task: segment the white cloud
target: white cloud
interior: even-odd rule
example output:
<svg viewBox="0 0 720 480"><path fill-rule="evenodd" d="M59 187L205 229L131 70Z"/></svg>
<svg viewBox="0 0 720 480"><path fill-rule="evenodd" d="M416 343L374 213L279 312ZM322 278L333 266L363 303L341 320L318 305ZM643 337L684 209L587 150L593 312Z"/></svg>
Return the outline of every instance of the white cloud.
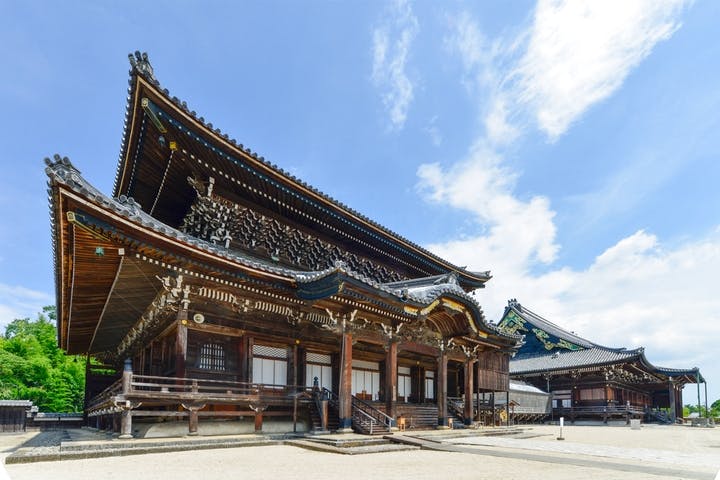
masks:
<svg viewBox="0 0 720 480"><path fill-rule="evenodd" d="M465 12L451 20L452 28L451 34L445 39L446 46L450 51L458 54L465 70L465 75L462 82L471 94L480 100L486 139L490 143L500 146L508 144L517 138L520 133L518 128L510 122L509 118L511 114L510 107L512 103L508 100L502 67L508 57L516 50L516 42L505 46L501 40L490 41L483 35L475 21Z"/></svg>
<svg viewBox="0 0 720 480"><path fill-rule="evenodd" d="M36 318L37 313L41 312L43 306L54 304L55 300L54 296L44 292L37 291L16 285L9 285L0 283L0 330L14 319L21 318Z"/></svg>
<svg viewBox="0 0 720 480"><path fill-rule="evenodd" d="M536 196L525 202L512 196L516 175L503 166L500 157L481 143L475 146L466 159L444 170L437 164L426 164L419 166L418 173L420 190L429 200L467 211L488 230L480 238L452 241L452 249L469 249L476 252L483 252L486 262L512 257L514 264L526 270L536 262L549 263L555 259L558 249L555 239L556 230L553 221L554 214L546 197Z"/></svg>
<svg viewBox="0 0 720 480"><path fill-rule="evenodd" d="M452 20L452 31L446 40L448 47L459 56L468 76L462 82L479 96L488 140L500 145L510 143L520 135L523 119L534 124L553 141L560 136L593 105L612 95L623 83L632 70L644 60L658 43L669 38L680 26L678 17L687 0L671 0L660 2L652 0L604 1L561 0L539 0L531 24L512 38L488 40L468 13L462 13Z"/></svg>
<svg viewBox="0 0 720 480"><path fill-rule="evenodd" d="M458 15L446 43L459 56L466 73L462 82L477 105L483 128L464 157L446 167L434 162L418 167L418 187L428 200L466 211L477 223L477 233L428 247L436 253L472 270L492 269L493 279L477 295L489 318L498 320L508 299L513 298L547 318L598 343L619 347L645 346L648 359L657 365L672 367L701 367L706 376L720 377L720 369L711 357L720 334L720 303L715 278L720 268L720 229L702 238L676 245L664 245L656 236L640 230L606 249L586 268L574 269L554 264L560 247L556 240L555 214L546 196L521 197L515 192L517 173L506 167L501 148L522 136L533 123L553 141L571 127L591 106L615 93L630 73L660 41L667 39L679 28L678 14L685 2L677 1L593 2L540 0L528 28L508 41L502 39L488 40L468 14ZM607 194L635 175L632 167L619 173ZM610 212L622 207L619 203L608 207ZM585 203L598 205L588 197Z"/></svg>
<svg viewBox="0 0 720 480"><path fill-rule="evenodd" d="M517 86L520 102L530 107L540 128L551 138L556 138L567 130L568 126L594 104L608 97L620 87L633 68L649 55L657 43L668 38L679 28L678 13L686 2L682 0L663 1L659 2L654 0L616 1L541 0L537 6L526 52L510 76L517 77Z"/></svg>
<svg viewBox="0 0 720 480"><path fill-rule="evenodd" d="M675 368L699 367L713 389L720 372L716 359L717 341L720 336L720 297L717 290L717 273L720 269L720 228L704 237L673 246L666 246L655 236L641 230L619 241L601 253L588 268L575 270L565 267L556 267L543 274L534 274L527 269L527 245L533 243L524 236L533 229L533 224L517 225L516 230L503 237L494 233L482 237L430 246L433 251L471 269L492 269L493 279L476 294L489 319L498 320L508 299L517 298L523 305L568 330L573 331L597 343L613 347L645 347L645 355L654 365ZM500 243L500 238L507 238L509 244Z"/></svg>
<svg viewBox="0 0 720 480"><path fill-rule="evenodd" d="M436 115L431 118L424 130L428 135L432 143L435 147L439 147L442 143L443 139L439 128L437 125L438 116Z"/></svg>
<svg viewBox="0 0 720 480"><path fill-rule="evenodd" d="M419 30L418 22L407 0L397 0L393 2L387 16L373 32L373 60L372 79L374 84L380 91L383 104L389 115L391 129L397 130L402 129L405 123L410 105L414 97L414 86L406 71L406 67L411 46L413 41Z"/></svg>

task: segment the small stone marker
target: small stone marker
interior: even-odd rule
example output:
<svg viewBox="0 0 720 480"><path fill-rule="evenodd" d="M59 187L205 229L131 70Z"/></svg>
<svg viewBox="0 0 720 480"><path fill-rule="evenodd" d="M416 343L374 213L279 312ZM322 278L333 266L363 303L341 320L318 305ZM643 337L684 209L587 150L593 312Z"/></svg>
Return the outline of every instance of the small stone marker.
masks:
<svg viewBox="0 0 720 480"><path fill-rule="evenodd" d="M557 440L564 440L563 434L564 418L565 417L560 417L559 421L560 429L560 434L557 438Z"/></svg>

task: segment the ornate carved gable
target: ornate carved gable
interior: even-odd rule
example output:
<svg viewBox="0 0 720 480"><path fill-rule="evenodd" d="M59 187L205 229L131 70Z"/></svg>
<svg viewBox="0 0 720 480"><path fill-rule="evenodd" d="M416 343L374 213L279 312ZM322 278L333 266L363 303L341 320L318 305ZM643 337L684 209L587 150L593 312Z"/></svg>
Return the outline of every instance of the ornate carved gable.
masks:
<svg viewBox="0 0 720 480"><path fill-rule="evenodd" d="M324 270L332 266L338 261L344 262L351 270L381 283L400 281L406 279L395 271L352 253L265 215L226 199L213 192L214 182L212 178L206 183L190 178L189 182L197 192L197 198L183 220L180 230L188 234L227 248L243 250L285 264L312 271Z"/></svg>

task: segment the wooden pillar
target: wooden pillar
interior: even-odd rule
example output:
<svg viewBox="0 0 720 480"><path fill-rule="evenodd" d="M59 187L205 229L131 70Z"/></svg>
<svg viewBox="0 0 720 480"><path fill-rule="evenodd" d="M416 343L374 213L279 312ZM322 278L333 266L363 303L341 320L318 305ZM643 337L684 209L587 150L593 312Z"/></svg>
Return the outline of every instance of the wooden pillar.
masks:
<svg viewBox="0 0 720 480"><path fill-rule="evenodd" d="M298 347L296 343L289 348L288 357L287 380L287 385L289 385L293 388L298 385Z"/></svg>
<svg viewBox="0 0 720 480"><path fill-rule="evenodd" d="M397 342L390 340L386 348L385 367L385 389L386 393L385 397L386 409L386 414L392 418L395 419L397 412L397 385L398 379L397 356Z"/></svg>
<svg viewBox="0 0 720 480"><path fill-rule="evenodd" d="M411 367L410 373L411 381L411 392L410 396L409 401L415 403L419 403L423 401L424 395L424 369L418 364L415 366Z"/></svg>
<svg viewBox="0 0 720 480"><path fill-rule="evenodd" d="M130 408L123 408L121 416L120 434L118 438L123 439L133 439L132 430L132 414Z"/></svg>
<svg viewBox="0 0 720 480"><path fill-rule="evenodd" d="M132 431L132 417L130 405L131 405L130 400L126 399L125 404L122 408L120 431L119 439L129 439L133 438ZM122 376L122 390L123 396L127 395L131 392L132 386L132 377L133 373L132 368L132 359L125 359L124 368Z"/></svg>
<svg viewBox="0 0 720 480"><path fill-rule="evenodd" d="M265 410L260 410L260 409L255 411L255 415L254 430L256 432L260 432L262 431L263 419L263 411Z"/></svg>
<svg viewBox="0 0 720 480"><path fill-rule="evenodd" d="M473 366L474 360L470 358L465 360L464 369L464 411L463 413L465 425L471 425L473 421L473 413L474 408L473 401L473 392L474 388L473 383Z"/></svg>
<svg viewBox="0 0 720 480"><path fill-rule="evenodd" d="M497 422L497 416L495 398L495 392L493 391L491 392L490 393L490 406L492 413L492 427L496 426Z"/></svg>
<svg viewBox="0 0 720 480"><path fill-rule="evenodd" d="M339 401L339 430L347 431L351 431L352 425L352 333L342 333L341 339L340 372L340 382L338 395Z"/></svg>
<svg viewBox="0 0 720 480"><path fill-rule="evenodd" d="M248 374L248 343L249 337L245 335L244 336L237 338L238 367L238 374L237 381L242 382L250 382L251 380Z"/></svg>
<svg viewBox="0 0 720 480"><path fill-rule="evenodd" d="M447 368L448 364L447 353L442 349L438 358L437 392L438 416L438 428L448 428L447 390L448 370Z"/></svg>
<svg viewBox="0 0 720 480"><path fill-rule="evenodd" d="M189 431L188 435L193 436L198 435L198 411L195 407L189 410Z"/></svg>
<svg viewBox="0 0 720 480"><path fill-rule="evenodd" d="M246 345L246 352L245 363L247 379L247 383L252 383L254 378L253 363L254 337L248 335Z"/></svg>
<svg viewBox="0 0 720 480"><path fill-rule="evenodd" d="M297 353L297 385L306 386L309 380L306 378L307 374L306 349L299 345L298 344ZM311 381L314 379L308 379Z"/></svg>
<svg viewBox="0 0 720 480"><path fill-rule="evenodd" d="M198 434L199 419L198 412L199 408L194 406L187 409L189 413L188 428L188 435L193 436L199 435Z"/></svg>
<svg viewBox="0 0 720 480"><path fill-rule="evenodd" d="M476 421L484 421L481 417L481 400L480 396L481 392L482 372L482 368L483 364L481 360L484 356L479 355L476 359L476 365L475 369L476 373L476 396L477 412ZM483 390L482 395L483 405L485 396L485 395Z"/></svg>
<svg viewBox="0 0 720 480"><path fill-rule="evenodd" d="M669 409L670 419L672 423L675 423L677 418L677 413L675 401L676 401L675 388L673 381L669 378L668 385L669 405Z"/></svg>
<svg viewBox="0 0 720 480"><path fill-rule="evenodd" d="M175 376L177 377L184 378L186 374L185 366L186 362L187 348L187 310L179 310L177 317L178 320L177 325L175 351Z"/></svg>

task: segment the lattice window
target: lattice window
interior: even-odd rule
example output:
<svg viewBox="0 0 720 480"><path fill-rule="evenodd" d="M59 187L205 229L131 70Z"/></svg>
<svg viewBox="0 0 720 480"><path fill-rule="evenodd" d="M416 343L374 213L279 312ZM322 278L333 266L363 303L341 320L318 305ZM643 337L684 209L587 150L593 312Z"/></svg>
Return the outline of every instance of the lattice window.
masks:
<svg viewBox="0 0 720 480"><path fill-rule="evenodd" d="M312 352L307 352L306 357L307 362L310 363L324 365L331 365L331 355Z"/></svg>
<svg viewBox="0 0 720 480"><path fill-rule="evenodd" d="M210 370L225 370L226 366L226 358L224 345L217 343L206 343L201 346L199 362L198 368Z"/></svg>
<svg viewBox="0 0 720 480"><path fill-rule="evenodd" d="M265 345L255 344L253 347L253 356L256 357L274 358L283 359L287 359L288 355L287 348L282 348Z"/></svg>

